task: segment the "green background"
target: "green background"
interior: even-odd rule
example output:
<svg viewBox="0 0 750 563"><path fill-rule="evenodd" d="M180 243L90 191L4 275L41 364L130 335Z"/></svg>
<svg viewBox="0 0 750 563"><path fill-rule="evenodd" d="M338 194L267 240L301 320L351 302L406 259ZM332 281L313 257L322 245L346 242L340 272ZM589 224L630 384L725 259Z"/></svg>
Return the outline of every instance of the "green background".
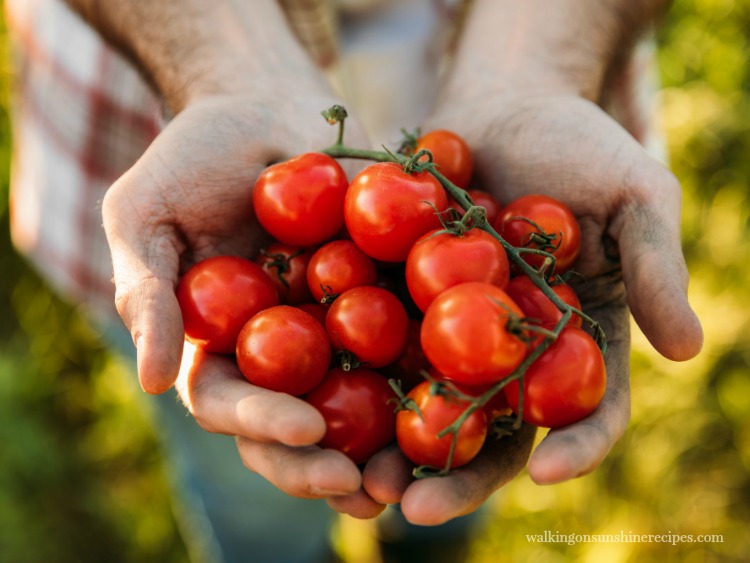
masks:
<svg viewBox="0 0 750 563"><path fill-rule="evenodd" d="M750 70L747 61L750 32L750 0L677 0L658 34L658 60L663 89L655 100L667 138L672 167L684 187L683 237L691 276L690 299L703 322L706 337L704 351L695 360L678 364L661 359L635 329L632 372L633 416L627 432L594 474L560 485L539 488L523 473L490 500L490 523L472 544L472 562L653 561L750 561L750 352L747 260L750 256L748 185L750 174ZM165 562L187 560L169 503L165 471L134 376L113 356L72 307L60 302L14 252L9 242L7 196L11 135L8 122L7 86L11 75L3 27L0 112L0 488L0 562L52 561ZM528 542L527 535L546 532L564 534L721 534L724 542L683 544L622 542L577 544ZM334 537L347 561L373 561L368 523L342 519Z"/></svg>

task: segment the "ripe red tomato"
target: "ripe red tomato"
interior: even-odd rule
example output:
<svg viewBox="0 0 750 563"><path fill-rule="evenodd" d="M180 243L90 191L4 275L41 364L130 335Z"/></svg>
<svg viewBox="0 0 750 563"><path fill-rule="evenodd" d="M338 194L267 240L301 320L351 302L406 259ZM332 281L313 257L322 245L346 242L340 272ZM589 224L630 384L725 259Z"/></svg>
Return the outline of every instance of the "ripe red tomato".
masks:
<svg viewBox="0 0 750 563"><path fill-rule="evenodd" d="M552 344L529 368L524 376L523 420L540 427L555 428L571 424L584 418L593 412L601 401L606 387L606 370L602 354L593 339L582 328L566 327ZM505 393L511 407L517 412L519 395L519 381L514 381L505 386Z"/></svg>
<svg viewBox="0 0 750 563"><path fill-rule="evenodd" d="M349 289L360 286L374 286L378 278L375 262L357 247L355 243L349 240L336 240L328 243L319 248L313 255L308 266L306 276L306 283L314 299L319 302L327 295L333 297L340 294Z"/></svg>
<svg viewBox="0 0 750 563"><path fill-rule="evenodd" d="M468 193L475 205L484 207L486 211L486 216L487 222L491 225L495 222L502 208L501 204L488 192L481 190L474 189L472 190L467 190ZM455 200L451 199L449 205L456 210L462 217L465 211Z"/></svg>
<svg viewBox="0 0 750 563"><path fill-rule="evenodd" d="M370 369L382 367L396 360L403 352L407 342L408 332L408 317L403 305L392 293L378 287L364 286L351 289L341 294L331 305L326 318L326 329L335 350L340 351L346 350L355 356L358 361Z"/></svg>
<svg viewBox="0 0 750 563"><path fill-rule="evenodd" d="M346 174L336 160L322 153L306 153L286 161L271 166L264 170L258 178L253 191L253 204L256 215L262 227L278 240L286 244L303 247L314 246L334 237L343 226L343 204L348 186Z"/></svg>
<svg viewBox="0 0 750 563"><path fill-rule="evenodd" d="M396 396L385 378L377 372L365 369L358 369L346 372L340 368L334 368L326 376L321 383L306 396L305 400L322 414L326 423L326 432L319 445L324 448L330 448L343 452L357 464L363 463L393 440L395 436L395 413L394 400Z"/></svg>
<svg viewBox="0 0 750 563"><path fill-rule="evenodd" d="M441 227L437 213L447 208L447 196L439 182L428 172L409 174L404 172L400 165L393 163L376 163L364 169L353 179L345 199L345 221L352 240L367 254L373 258L387 262L399 262L405 260L414 242L426 232Z"/></svg>
<svg viewBox="0 0 750 563"><path fill-rule="evenodd" d="M238 334L247 320L261 310L278 305L279 299L275 285L260 266L242 258L231 256L217 256L201 261L190 268L179 282L176 293L182 314L186 339L204 350L215 353L229 354L234 353Z"/></svg>
<svg viewBox="0 0 750 563"><path fill-rule="evenodd" d="M251 318L242 329L237 340L236 355L239 368L249 382L260 387L297 396L308 392L318 385L328 371L331 359L331 348L326 332L320 323L309 314L295 307L284 305L280 305L262 311Z"/></svg>
<svg viewBox="0 0 750 563"><path fill-rule="evenodd" d="M453 439L452 433L438 439L438 434L453 423L468 408L468 403L456 397L430 394L431 383L426 381L416 386L407 396L415 402L421 413L406 409L399 411L396 417L396 437L401 450L413 463L442 469L446 467ZM474 458L481 449L487 433L487 422L485 413L481 408L470 415L462 425L457 435L457 440L450 468L455 468L464 465Z"/></svg>
<svg viewBox="0 0 750 563"><path fill-rule="evenodd" d="M467 385L490 385L499 381L511 373L523 360L527 353L527 345L509 327L509 321L523 316L522 312L503 290L494 285L478 282L469 282L451 287L438 296L427 309L422 325L421 336L422 347L430 363L447 379Z"/></svg>
<svg viewBox="0 0 750 563"><path fill-rule="evenodd" d="M427 233L414 244L406 260L405 276L409 292L415 303L422 312L426 311L431 302L445 290L461 283L474 281L489 283L505 289L509 280L509 262L504 248L491 234L479 229L472 229L460 236L437 230Z"/></svg>
<svg viewBox="0 0 750 563"><path fill-rule="evenodd" d="M448 178L452 183L461 188L467 188L473 172L473 159L470 149L462 137L449 130L435 130L425 134L419 138L415 149L415 153L423 149L429 150L433 156L433 161L437 166L438 171Z"/></svg>
<svg viewBox="0 0 750 563"><path fill-rule="evenodd" d="M519 307L530 321L536 321L544 328L553 329L562 317L562 313L532 280L524 273L511 279L506 290L508 294ZM574 290L566 283L561 282L551 286L552 290L567 304L580 310L581 304ZM566 326L582 327L582 318L574 313Z"/></svg>
<svg viewBox="0 0 750 563"><path fill-rule="evenodd" d="M561 273L571 268L578 256L580 250L581 236L579 225L573 213L562 203L550 197L542 195L527 195L513 201L503 208L494 225L495 230L509 243L514 246L545 250L556 256L556 272ZM543 256L525 253L524 260L531 265L537 267L541 266L544 260ZM539 236L550 239L547 244L540 242ZM529 222L533 222L538 228Z"/></svg>
<svg viewBox="0 0 750 563"><path fill-rule="evenodd" d="M311 250L288 245L281 243L273 243L261 251L255 261L264 269L276 286L282 303L295 305L311 301L312 297L307 285L306 275L307 267L312 255Z"/></svg>

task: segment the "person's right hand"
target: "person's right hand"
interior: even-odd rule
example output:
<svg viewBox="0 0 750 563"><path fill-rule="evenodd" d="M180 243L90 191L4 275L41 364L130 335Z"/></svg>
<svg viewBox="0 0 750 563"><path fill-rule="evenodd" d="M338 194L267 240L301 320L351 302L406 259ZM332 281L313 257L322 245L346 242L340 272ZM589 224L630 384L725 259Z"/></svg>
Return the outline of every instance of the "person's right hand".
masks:
<svg viewBox="0 0 750 563"><path fill-rule="evenodd" d="M280 95L268 104L248 97L214 97L203 100L182 110L148 149L136 164L110 188L103 202L104 225L112 253L117 307L136 344L138 373L142 387L151 394L166 391L177 379L183 355L183 322L174 291L181 274L192 264L211 256L228 254L252 258L267 238L255 221L251 207L251 194L256 177L268 164L311 150L319 150L335 141L336 132L319 114L336 101L332 97L305 89L304 100ZM310 446L321 439L326 429L322 416L302 400L254 387L243 378L232 358L199 353L192 355L186 346L185 360L177 389L189 411L206 431L236 436L243 463L292 496L326 497L332 494L352 494L360 489L361 476L357 466L342 454ZM347 125L347 136L362 147L367 143L352 119Z"/></svg>

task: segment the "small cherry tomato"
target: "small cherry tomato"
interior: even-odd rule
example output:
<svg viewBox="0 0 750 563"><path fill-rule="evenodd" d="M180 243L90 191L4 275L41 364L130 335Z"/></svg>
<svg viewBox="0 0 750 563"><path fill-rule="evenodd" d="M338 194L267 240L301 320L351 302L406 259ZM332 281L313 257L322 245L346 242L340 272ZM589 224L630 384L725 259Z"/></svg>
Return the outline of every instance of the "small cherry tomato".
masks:
<svg viewBox="0 0 750 563"><path fill-rule="evenodd" d="M473 159L470 149L462 137L449 130L435 130L425 134L418 139L415 151L415 155L419 150L426 149L431 152L438 170L455 185L461 188L467 188L473 172Z"/></svg>
<svg viewBox="0 0 750 563"><path fill-rule="evenodd" d="M513 326L524 314L502 289L490 284L478 282L469 282L451 287L438 296L427 309L422 323L421 338L422 347L428 360L447 379L467 385L490 385L499 381L514 371L527 355L527 346L520 337L521 329Z"/></svg>
<svg viewBox="0 0 750 563"><path fill-rule="evenodd" d="M261 251L255 261L264 269L276 286L282 303L290 305L296 305L310 301L312 297L307 285L306 275L307 267L312 255L311 250L278 243L273 243Z"/></svg>
<svg viewBox="0 0 750 563"><path fill-rule="evenodd" d="M406 457L416 464L442 469L446 467L454 437L451 433L438 437L439 433L454 423L470 404L454 396L431 394L431 383L426 381L416 386L406 397L412 400L417 408L413 410L408 408L399 411L396 417L396 437L400 448ZM476 456L483 446L487 431L487 422L485 412L481 409L477 409L465 420L458 431L454 453L449 468L455 468L464 465Z"/></svg>
<svg viewBox="0 0 750 563"><path fill-rule="evenodd" d="M520 308L529 321L536 322L544 328L553 329L562 317L562 313L534 282L527 275L523 274L510 279L506 292ZM559 282L550 286L553 292L559 296L565 303L580 310L581 304L575 292L567 283ZM566 326L582 327L582 319L579 315L573 314Z"/></svg>
<svg viewBox="0 0 750 563"><path fill-rule="evenodd" d="M495 230L509 243L515 247L542 250L549 252L556 258L555 272L561 273L571 268L578 256L580 250L581 236L579 225L573 213L561 202L550 197L542 195L527 195L513 201L503 208L494 225ZM542 255L528 253L524 255L524 260L532 266L540 267L545 259Z"/></svg>
<svg viewBox="0 0 750 563"><path fill-rule="evenodd" d="M233 256L216 256L197 263L188 270L179 282L176 293L182 314L186 339L209 353L234 354L238 334L247 320L262 310L279 304L277 288L260 266L248 260Z"/></svg>
<svg viewBox="0 0 750 563"><path fill-rule="evenodd" d="M326 329L335 351L346 351L354 355L357 361L369 368L377 368L382 367L396 360L404 351L408 336L408 317L403 305L392 293L378 287L364 286L351 289L341 294L330 307L326 319Z"/></svg>
<svg viewBox="0 0 750 563"><path fill-rule="evenodd" d="M426 234L415 243L407 257L405 273L408 289L415 303L422 312L426 311L431 302L446 289L465 282L485 282L504 288L508 285L510 268L506 252L500 243L487 232L479 229L472 229L463 234L457 235L437 229Z"/></svg>
<svg viewBox="0 0 750 563"><path fill-rule="evenodd" d="M262 227L278 240L286 244L303 247L314 246L332 238L340 231L344 223L343 202L349 185L344 171L335 159L321 153L306 153L286 161L275 164L265 169L257 179L252 196L255 213Z"/></svg>
<svg viewBox="0 0 750 563"><path fill-rule="evenodd" d="M373 164L360 172L352 181L345 199L345 217L347 228L352 239L364 252L373 258L387 262L400 262L405 260L414 242L426 232L441 227L437 213L447 208L447 196L439 182L428 172L407 174L400 165L391 162Z"/></svg>
<svg viewBox="0 0 750 563"><path fill-rule="evenodd" d="M308 266L306 276L306 283L314 299L320 302L325 298L332 299L347 290L355 287L376 285L377 277L377 271L374 261L350 240L336 240L328 243L319 248L313 255Z"/></svg>
<svg viewBox="0 0 750 563"><path fill-rule="evenodd" d="M280 305L262 311L251 318L242 329L237 340L236 353L239 368L249 382L260 387L297 396L308 392L318 385L328 371L331 359L331 348L326 332L319 322L307 313L295 307L284 305Z"/></svg>
<svg viewBox="0 0 750 563"><path fill-rule="evenodd" d="M602 353L592 338L582 329L566 326L552 344L529 368L524 376L523 419L527 422L541 427L556 428L569 425L584 418L593 412L600 403L606 389L606 370ZM505 386L505 394L511 407L517 412L519 400L519 381L514 381Z"/></svg>
<svg viewBox="0 0 750 563"><path fill-rule="evenodd" d="M326 433L319 443L320 447L338 450L345 454L357 464L363 463L393 440L395 436L395 394L384 377L378 373L367 369L357 369L347 372L338 367L330 371L319 385L306 395L305 400L322 414L326 423Z"/></svg>

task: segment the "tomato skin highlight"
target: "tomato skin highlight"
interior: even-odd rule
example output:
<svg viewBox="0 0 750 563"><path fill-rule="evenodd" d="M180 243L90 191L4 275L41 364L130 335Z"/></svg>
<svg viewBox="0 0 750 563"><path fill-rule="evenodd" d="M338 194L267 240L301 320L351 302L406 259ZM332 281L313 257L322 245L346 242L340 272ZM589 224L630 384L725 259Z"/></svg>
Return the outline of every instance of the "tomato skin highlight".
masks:
<svg viewBox="0 0 750 563"><path fill-rule="evenodd" d="M326 330L335 351L347 351L355 355L356 359L367 368L380 368L393 362L402 354L406 346L408 337L408 317L403 305L391 292L378 287L364 286L351 289L341 294L332 304L326 317Z"/></svg>
<svg viewBox="0 0 750 563"><path fill-rule="evenodd" d="M306 284L314 299L320 303L326 293L339 294L354 287L375 285L377 280L377 270L374 261L350 240L336 240L327 243L318 249L312 256L306 272Z"/></svg>
<svg viewBox="0 0 750 563"><path fill-rule="evenodd" d="M277 287L281 304L296 305L310 301L312 297L307 285L306 273L312 254L311 250L279 243L273 243L264 249L254 261L261 266Z"/></svg>
<svg viewBox="0 0 750 563"><path fill-rule="evenodd" d="M526 344L517 336L508 330L508 321L523 317L523 313L502 289L490 284L478 282L468 282L451 287L439 295L428 308L422 323L421 343L428 360L445 378L458 383L477 386L494 384L510 374L524 359L528 350Z"/></svg>
<svg viewBox="0 0 750 563"><path fill-rule="evenodd" d="M326 433L319 443L320 447L338 450L345 454L357 464L363 463L388 444L395 438L396 415L394 401L397 397L385 378L375 371L364 369L357 369L346 372L340 368L333 368L318 386L305 396L305 400L322 414L326 423Z"/></svg>
<svg viewBox="0 0 750 563"><path fill-rule="evenodd" d="M511 279L506 290L508 294L516 303L530 321L537 321L543 328L553 329L562 317L562 313L532 280L529 276L522 274ZM558 283L550 286L553 292L569 305L580 310L581 304L574 290L566 283ZM582 327L582 318L576 314L572 314L566 326Z"/></svg>
<svg viewBox="0 0 750 563"><path fill-rule="evenodd" d="M399 411L396 417L396 437L401 450L407 458L417 465L423 465L443 469L447 464L453 437L450 433L438 439L439 433L454 422L468 407L468 403L458 398L430 394L431 383L426 381L416 386L407 396L415 402L423 417L413 410L406 409ZM462 425L457 435L457 441L450 468L463 466L476 456L483 446L487 432L487 421L485 413L481 408L471 414Z"/></svg>
<svg viewBox="0 0 750 563"><path fill-rule="evenodd" d="M533 425L549 428L556 428L569 425L584 418L593 412L602 400L606 387L606 367L600 350L592 338L580 328L566 327L552 344L529 368L524 376L524 390L523 419ZM519 387L518 381L514 381L505 386L505 394L511 408L517 412Z"/></svg>
<svg viewBox="0 0 750 563"><path fill-rule="evenodd" d="M370 257L386 262L401 262L405 260L414 242L426 232L441 227L437 213L446 209L448 203L445 191L436 179L427 172L406 174L400 165L393 163L376 163L362 170L351 182L344 204L346 226L353 241Z"/></svg>
<svg viewBox="0 0 750 563"><path fill-rule="evenodd" d="M459 188L467 188L473 173L473 159L471 151L464 139L454 132L443 129L437 129L429 132L421 136L416 142L415 155L419 150L426 149L431 152L438 171Z"/></svg>
<svg viewBox="0 0 750 563"><path fill-rule="evenodd" d="M254 211L260 224L277 240L286 244L303 247L312 247L333 238L344 226L343 203L348 187L346 174L336 160L322 153L306 153L285 161L269 166L259 176L254 187L252 197Z"/></svg>
<svg viewBox="0 0 750 563"><path fill-rule="evenodd" d="M517 247L540 248L537 244L531 242L530 237L540 230L522 218L532 221L548 235L556 235L552 243L558 247L554 250L549 250L556 258L555 272L562 273L571 268L579 255L581 242L580 228L577 220L568 207L558 200L542 195L527 195L513 201L503 208L493 226L498 233L510 244ZM538 268L543 264L544 256L526 253L522 256L528 264Z"/></svg>
<svg viewBox="0 0 750 563"><path fill-rule="evenodd" d="M236 350L237 362L241 372L250 383L271 390L297 396L303 395L317 386L326 374L331 363L331 349L326 332L318 321L309 314L295 307L284 305L280 305L260 312L251 318L245 325L239 335Z"/></svg>
<svg viewBox="0 0 750 563"><path fill-rule="evenodd" d="M462 235L456 235L438 230L429 231L415 243L406 260L405 276L411 297L422 312L426 311L431 302L446 289L465 282L483 282L495 285L503 289L508 285L510 268L506 252L500 243L490 234L480 229L472 229Z"/></svg>
<svg viewBox="0 0 750 563"><path fill-rule="evenodd" d="M187 270L177 286L176 295L182 314L186 340L209 352L223 354L234 354L238 335L247 320L262 310L279 304L279 298L276 286L259 265L248 260L234 256L215 256L199 262Z"/></svg>

